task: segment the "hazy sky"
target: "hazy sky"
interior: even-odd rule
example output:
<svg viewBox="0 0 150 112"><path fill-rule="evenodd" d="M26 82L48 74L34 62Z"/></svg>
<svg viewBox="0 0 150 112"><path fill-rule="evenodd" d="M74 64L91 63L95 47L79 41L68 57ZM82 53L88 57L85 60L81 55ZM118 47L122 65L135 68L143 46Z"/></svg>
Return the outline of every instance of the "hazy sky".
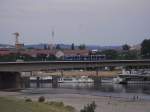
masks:
<svg viewBox="0 0 150 112"><path fill-rule="evenodd" d="M139 43L146 38L150 38L150 0L0 0L0 43L5 43L14 44L14 37L11 33L18 32L21 34L20 38L21 42L26 44L37 43L50 43L52 40L51 32L53 28L55 30L54 41L56 43L70 43L81 44L79 43L102 45L119 45L127 43L131 44L135 44Z"/></svg>

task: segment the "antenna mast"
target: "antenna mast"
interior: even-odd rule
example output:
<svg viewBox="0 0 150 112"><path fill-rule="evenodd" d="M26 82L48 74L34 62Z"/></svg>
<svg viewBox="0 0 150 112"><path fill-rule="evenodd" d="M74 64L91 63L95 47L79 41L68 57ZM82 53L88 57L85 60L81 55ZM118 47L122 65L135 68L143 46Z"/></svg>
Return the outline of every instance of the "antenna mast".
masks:
<svg viewBox="0 0 150 112"><path fill-rule="evenodd" d="M13 33L14 36L15 34L15 44L19 44L19 38L18 38L20 34L17 32Z"/></svg>
<svg viewBox="0 0 150 112"><path fill-rule="evenodd" d="M51 41L49 45L49 48L52 49L54 48L54 39L55 33L54 28L52 28L51 33L51 40L50 38Z"/></svg>

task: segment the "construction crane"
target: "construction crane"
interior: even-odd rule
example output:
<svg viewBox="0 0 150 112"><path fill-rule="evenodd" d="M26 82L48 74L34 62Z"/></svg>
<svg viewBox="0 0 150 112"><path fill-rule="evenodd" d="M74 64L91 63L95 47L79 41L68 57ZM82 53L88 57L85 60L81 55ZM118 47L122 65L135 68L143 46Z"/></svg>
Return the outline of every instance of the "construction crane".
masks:
<svg viewBox="0 0 150 112"><path fill-rule="evenodd" d="M16 49L22 49L24 45L25 44L21 44L19 41L19 36L21 35L17 32L13 33L14 36L15 34L15 45Z"/></svg>
<svg viewBox="0 0 150 112"><path fill-rule="evenodd" d="M14 36L15 34L15 43L16 45L19 44L19 38L18 38L20 34L17 32L13 33Z"/></svg>

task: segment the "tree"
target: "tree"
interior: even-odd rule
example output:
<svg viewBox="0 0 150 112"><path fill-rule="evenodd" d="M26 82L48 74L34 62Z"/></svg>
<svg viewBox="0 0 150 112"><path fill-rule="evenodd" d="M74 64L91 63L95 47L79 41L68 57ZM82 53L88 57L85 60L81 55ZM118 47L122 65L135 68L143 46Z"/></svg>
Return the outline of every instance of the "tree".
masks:
<svg viewBox="0 0 150 112"><path fill-rule="evenodd" d="M107 60L108 59L117 59L118 57L118 52L115 50L110 49L102 51L102 54L105 54Z"/></svg>
<svg viewBox="0 0 150 112"><path fill-rule="evenodd" d="M87 49L86 48L85 44L82 44L77 47L81 50Z"/></svg>
<svg viewBox="0 0 150 112"><path fill-rule="evenodd" d="M0 61L3 62L9 62L7 61L11 62L16 61L17 57L17 55L12 53L11 54L5 55L0 56Z"/></svg>
<svg viewBox="0 0 150 112"><path fill-rule="evenodd" d="M72 43L71 48L71 50L74 50L75 48L74 43Z"/></svg>
<svg viewBox="0 0 150 112"><path fill-rule="evenodd" d="M52 61L56 60L56 56L54 55L49 55L49 58L48 56L47 60Z"/></svg>
<svg viewBox="0 0 150 112"><path fill-rule="evenodd" d="M61 48L59 44L57 44L56 47L57 50L61 50Z"/></svg>
<svg viewBox="0 0 150 112"><path fill-rule="evenodd" d="M128 51L130 48L131 47L127 44L124 44L122 47L122 48L124 51Z"/></svg>
<svg viewBox="0 0 150 112"><path fill-rule="evenodd" d="M48 48L46 44L44 44L44 50L48 49Z"/></svg>
<svg viewBox="0 0 150 112"><path fill-rule="evenodd" d="M150 39L146 39L142 41L144 42L141 43L141 54L143 58L150 58Z"/></svg>
<svg viewBox="0 0 150 112"><path fill-rule="evenodd" d="M118 59L122 60L121 59L125 60L129 60L138 59L138 52L136 50L132 51L134 50L130 51L124 52L119 53L118 58Z"/></svg>
<svg viewBox="0 0 150 112"><path fill-rule="evenodd" d="M48 55L40 53L38 54L37 55L37 59L43 61L45 61L47 56Z"/></svg>
<svg viewBox="0 0 150 112"><path fill-rule="evenodd" d="M95 112L96 106L96 105L94 101L90 104L87 104L87 106L83 106L85 107L79 111L82 112Z"/></svg>

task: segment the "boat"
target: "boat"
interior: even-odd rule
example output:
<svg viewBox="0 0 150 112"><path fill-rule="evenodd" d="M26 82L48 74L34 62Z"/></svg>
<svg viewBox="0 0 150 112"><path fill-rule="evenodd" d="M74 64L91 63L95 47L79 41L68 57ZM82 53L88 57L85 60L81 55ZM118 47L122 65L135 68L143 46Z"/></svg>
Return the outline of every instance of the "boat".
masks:
<svg viewBox="0 0 150 112"><path fill-rule="evenodd" d="M138 70L133 70L127 71L123 69L121 75L120 73L117 77L113 78L113 83L122 84L141 84L150 83L150 73L148 69L148 71L146 70L140 70L136 71Z"/></svg>
<svg viewBox="0 0 150 112"><path fill-rule="evenodd" d="M114 80L112 82L116 84L123 84L124 83L125 85L126 81L124 79L119 76L121 75L118 76L112 79Z"/></svg>
<svg viewBox="0 0 150 112"><path fill-rule="evenodd" d="M113 82L112 78L107 77L109 78L105 77L107 78L102 78L101 81L101 83L113 83Z"/></svg>
<svg viewBox="0 0 150 112"><path fill-rule="evenodd" d="M58 81L58 83L91 83L95 81L87 76L82 76L80 77L76 78L78 77L60 77Z"/></svg>
<svg viewBox="0 0 150 112"><path fill-rule="evenodd" d="M46 82L44 83L48 82L52 82L52 76L32 76L29 78L30 82L37 82L39 80L41 82Z"/></svg>

